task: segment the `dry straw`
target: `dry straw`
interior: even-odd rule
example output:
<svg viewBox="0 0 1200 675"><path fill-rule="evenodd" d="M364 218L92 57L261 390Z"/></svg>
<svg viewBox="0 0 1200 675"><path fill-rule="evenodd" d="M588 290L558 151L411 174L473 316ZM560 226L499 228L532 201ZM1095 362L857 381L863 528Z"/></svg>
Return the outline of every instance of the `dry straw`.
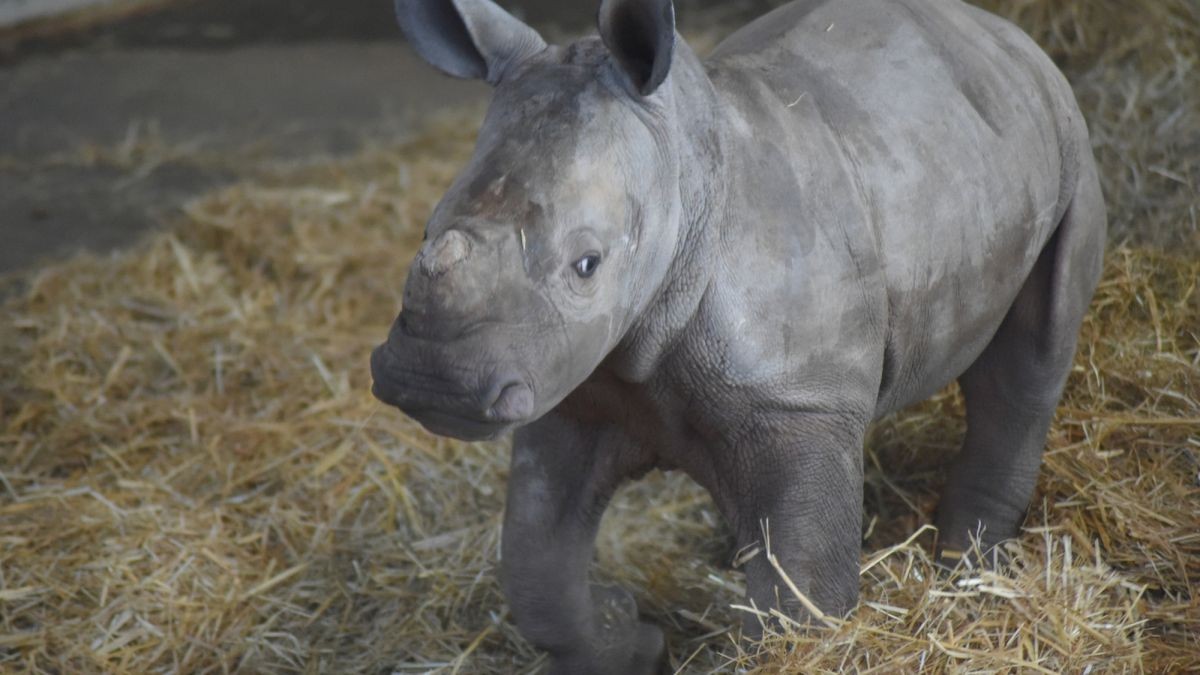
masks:
<svg viewBox="0 0 1200 675"><path fill-rule="evenodd" d="M397 148L291 170L194 201L178 226L110 259L81 258L43 269L7 302L0 342L0 670L53 673L238 672L526 672L541 663L509 621L495 577L507 455L503 444L466 444L435 438L369 397L366 359L399 303L399 285L429 210L470 150L475 119L434 128ZM1078 87L1095 135L1118 236L1133 235L1140 247L1113 246L1049 445L1038 495L1006 568L939 575L927 559L928 531L909 537L930 519L946 460L962 433L960 400L953 390L877 425L869 442L862 604L845 622L767 638L762 656L745 652L729 630L741 621L741 576L729 568L728 536L707 496L681 476L654 475L620 492L604 524L595 576L633 588L645 613L669 630L674 663L689 673L760 669L765 672L1176 672L1200 667L1200 265L1195 238L1200 122L1196 105L1200 18L1192 1L1071 3L1031 0L1015 9L1017 18L1049 46Z"/></svg>

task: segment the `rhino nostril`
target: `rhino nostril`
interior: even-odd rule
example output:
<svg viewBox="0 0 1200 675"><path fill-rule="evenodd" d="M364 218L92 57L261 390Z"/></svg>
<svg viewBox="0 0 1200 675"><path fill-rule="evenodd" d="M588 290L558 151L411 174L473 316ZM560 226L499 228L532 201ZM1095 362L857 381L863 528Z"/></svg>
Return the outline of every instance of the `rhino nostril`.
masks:
<svg viewBox="0 0 1200 675"><path fill-rule="evenodd" d="M500 422L516 422L525 420L532 416L534 407L534 398L532 390L524 382L512 381L499 388L499 393L488 408L486 414L489 419Z"/></svg>
<svg viewBox="0 0 1200 675"><path fill-rule="evenodd" d="M423 273L432 278L439 277L447 272L468 256L471 247L470 240L459 230L452 229L446 231L431 242L426 244L421 250L419 264Z"/></svg>

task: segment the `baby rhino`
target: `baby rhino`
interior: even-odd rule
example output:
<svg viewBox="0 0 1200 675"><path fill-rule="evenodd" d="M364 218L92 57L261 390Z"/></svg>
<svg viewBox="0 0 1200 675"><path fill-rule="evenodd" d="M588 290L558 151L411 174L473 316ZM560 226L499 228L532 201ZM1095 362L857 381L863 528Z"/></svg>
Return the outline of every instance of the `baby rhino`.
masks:
<svg viewBox="0 0 1200 675"><path fill-rule="evenodd" d="M587 583L596 530L607 501L622 482L656 467L682 469L709 491L743 547L766 542L799 590L826 614L843 615L856 605L862 525L863 439L871 420L931 395L956 377L966 397L968 432L950 471L937 516L940 555L955 557L978 535L986 548L1016 535L1035 484L1044 441L1073 358L1077 332L1100 274L1106 217L1086 128L1066 80L1031 40L1011 24L957 0L806 0L785 5L731 35L702 62L677 34L671 0L604 0L599 11L599 36L556 47L489 0L396 0L399 23L417 53L450 76L486 79L495 91L472 158L436 208L405 285L402 311L371 361L375 394L439 435L485 440L515 430L502 551L502 582L517 626L531 643L549 652L553 673L645 673L663 659L662 633L640 620L628 593ZM811 618L763 554L744 564L749 601L803 620Z"/></svg>

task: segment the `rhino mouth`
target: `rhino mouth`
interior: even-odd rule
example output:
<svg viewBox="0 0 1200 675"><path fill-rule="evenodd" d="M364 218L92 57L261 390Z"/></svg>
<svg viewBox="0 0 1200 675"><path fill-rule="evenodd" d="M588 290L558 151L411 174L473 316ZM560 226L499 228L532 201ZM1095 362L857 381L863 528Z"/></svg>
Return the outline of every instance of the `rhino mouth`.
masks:
<svg viewBox="0 0 1200 675"><path fill-rule="evenodd" d="M436 435L443 436L465 441L486 441L495 440L513 428L514 424L505 424L484 422L442 413L432 410L423 411L404 411L407 415L417 421L428 431Z"/></svg>
<svg viewBox="0 0 1200 675"><path fill-rule="evenodd" d="M399 409L434 434L470 441L491 440L532 419L534 407L533 390L524 379L500 368L488 368L496 374L481 378L483 386L467 386L443 375L439 368L406 368L406 362L412 355L397 352L388 342L374 349L371 358L371 369L373 378L372 393L378 400Z"/></svg>

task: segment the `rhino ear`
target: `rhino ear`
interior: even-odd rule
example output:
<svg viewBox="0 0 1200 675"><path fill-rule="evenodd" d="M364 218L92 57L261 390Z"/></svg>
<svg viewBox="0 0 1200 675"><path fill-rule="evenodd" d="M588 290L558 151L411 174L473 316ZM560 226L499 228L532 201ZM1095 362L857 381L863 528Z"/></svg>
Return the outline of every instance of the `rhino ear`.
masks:
<svg viewBox="0 0 1200 675"><path fill-rule="evenodd" d="M662 84L669 72L675 45L675 14L672 0L603 0L598 15L599 33L604 43L636 90L643 96L649 96Z"/></svg>
<svg viewBox="0 0 1200 675"><path fill-rule="evenodd" d="M419 55L433 66L452 76L463 78L484 79L493 85L498 83L509 66L543 50L547 45L536 31L489 0L395 0L395 13L402 32Z"/></svg>

